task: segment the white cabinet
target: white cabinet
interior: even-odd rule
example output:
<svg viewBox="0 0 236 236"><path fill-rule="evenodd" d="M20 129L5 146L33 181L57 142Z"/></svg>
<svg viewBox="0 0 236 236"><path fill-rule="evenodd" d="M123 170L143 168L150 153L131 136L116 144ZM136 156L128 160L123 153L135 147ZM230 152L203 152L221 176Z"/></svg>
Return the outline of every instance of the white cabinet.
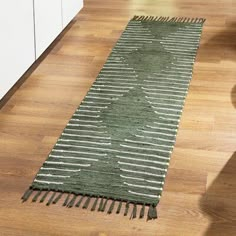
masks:
<svg viewBox="0 0 236 236"><path fill-rule="evenodd" d="M83 0L6 0L2 0L0 3L0 30L1 28L0 41L0 100L24 73L55 39L60 34L63 29L73 18L83 6Z"/></svg>
<svg viewBox="0 0 236 236"><path fill-rule="evenodd" d="M35 30L36 52L36 58L38 58L59 34L62 30L62 4L61 0L34 0L35 18Z"/></svg>
<svg viewBox="0 0 236 236"><path fill-rule="evenodd" d="M32 0L26 0L22 1L16 0L8 0L4 1L0 1L0 26L1 30L0 41L0 72L1 76L0 81L0 100L5 94L15 83L23 74L30 66L34 61L35 57L34 42L33 3Z"/></svg>
<svg viewBox="0 0 236 236"><path fill-rule="evenodd" d="M68 24L75 16L81 9L83 6L83 1L81 0L62 0L62 8L63 28L67 26Z"/></svg>

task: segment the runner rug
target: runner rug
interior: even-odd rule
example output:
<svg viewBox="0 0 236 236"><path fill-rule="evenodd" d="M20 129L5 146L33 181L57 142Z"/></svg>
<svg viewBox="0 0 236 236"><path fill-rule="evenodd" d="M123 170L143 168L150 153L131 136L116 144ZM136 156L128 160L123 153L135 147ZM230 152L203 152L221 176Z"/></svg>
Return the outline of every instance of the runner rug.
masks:
<svg viewBox="0 0 236 236"><path fill-rule="evenodd" d="M193 66L200 39L204 18L176 18L141 16L135 16L128 24L125 30L116 44L93 85L81 104L72 117L46 160L43 164L31 185L22 198L23 202L30 198L34 202L44 202L48 205L59 203L66 207L79 207L104 212L128 215L132 218L147 216L147 220L157 218L156 207L160 200L172 150L174 146L179 122L192 74Z"/></svg>

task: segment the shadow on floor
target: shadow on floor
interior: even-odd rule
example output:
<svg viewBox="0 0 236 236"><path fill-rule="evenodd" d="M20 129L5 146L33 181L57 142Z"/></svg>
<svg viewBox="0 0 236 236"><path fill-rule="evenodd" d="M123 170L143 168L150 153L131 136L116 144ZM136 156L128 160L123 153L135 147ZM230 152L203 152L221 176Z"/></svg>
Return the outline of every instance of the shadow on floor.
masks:
<svg viewBox="0 0 236 236"><path fill-rule="evenodd" d="M232 23L227 23L223 29L222 27L222 31L219 31L219 29L213 27L211 30L206 33L205 34L205 29L203 25L202 40L201 38L202 44L200 45L200 49L197 55L198 60L199 62L216 63L220 63L221 61L226 59L231 61L235 61L236 57L236 53L231 53L236 51L236 22L230 22ZM217 33L214 31L218 30L219 32ZM207 25L207 20L206 23Z"/></svg>
<svg viewBox="0 0 236 236"><path fill-rule="evenodd" d="M200 204L201 208L206 215L211 218L211 223L204 236L230 236L236 235L236 151L231 157L220 173L208 188L205 195L201 198Z"/></svg>
<svg viewBox="0 0 236 236"><path fill-rule="evenodd" d="M231 95L231 100L234 107L235 109L236 107L236 85L232 88Z"/></svg>
<svg viewBox="0 0 236 236"><path fill-rule="evenodd" d="M211 223L205 233L205 236L231 236L236 235L236 152L234 152L226 164L221 171L217 176L213 176L213 174L209 173L209 182L214 179L208 187L206 192L200 201L200 205L203 212L211 219ZM236 41L234 40L236 37L236 23L232 23L225 28L226 29L213 37L208 41L201 46L201 51L205 56L200 56L204 62L205 60L209 63L219 63L222 59L226 59L230 61L236 61ZM231 91L231 99L232 105L236 108L236 84ZM235 119L236 117L236 110L235 111ZM236 139L235 144L236 146ZM236 124L236 118L235 121Z"/></svg>

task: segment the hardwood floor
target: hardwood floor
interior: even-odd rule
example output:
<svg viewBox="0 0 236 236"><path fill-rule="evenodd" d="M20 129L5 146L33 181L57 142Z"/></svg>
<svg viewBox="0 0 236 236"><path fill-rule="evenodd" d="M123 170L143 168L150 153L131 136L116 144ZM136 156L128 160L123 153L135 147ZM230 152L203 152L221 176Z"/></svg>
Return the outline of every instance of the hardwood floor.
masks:
<svg viewBox="0 0 236 236"><path fill-rule="evenodd" d="M187 236L191 235L224 236L236 235L236 71L236 1L232 0L207 1L181 0L115 0L111 1L85 0L85 6L63 35L55 43L44 59L3 107L0 112L0 235L6 236L13 235L35 236L62 235L88 235L93 236L120 235L150 236L154 235ZM44 205L29 202L22 204L20 200L21 195L29 185L73 113L83 98L95 79L115 43L121 34L129 19L134 15L153 15L196 17L205 17L207 20L204 27L201 43L194 69L194 74L185 106L162 198L158 208L159 220L147 222L139 219L130 220L122 215L112 215L73 208L71 209L64 208L59 204L48 207Z"/></svg>

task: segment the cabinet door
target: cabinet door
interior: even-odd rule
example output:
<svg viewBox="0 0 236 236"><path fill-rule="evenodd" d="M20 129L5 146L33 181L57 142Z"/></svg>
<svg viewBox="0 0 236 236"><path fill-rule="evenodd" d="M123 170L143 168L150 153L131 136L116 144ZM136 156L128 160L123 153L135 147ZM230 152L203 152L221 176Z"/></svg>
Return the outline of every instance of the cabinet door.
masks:
<svg viewBox="0 0 236 236"><path fill-rule="evenodd" d="M8 0L6 1L0 1L0 26L1 30L0 43L0 72L1 76L0 81L0 100L7 92L31 65L35 61L34 40L34 31L33 8L33 0L26 0L22 1L16 0Z"/></svg>
<svg viewBox="0 0 236 236"><path fill-rule="evenodd" d="M62 30L62 4L61 0L34 0L35 12L35 26L36 48L36 57L38 58L53 41L60 33Z"/></svg>
<svg viewBox="0 0 236 236"><path fill-rule="evenodd" d="M76 15L81 9L83 6L83 0L62 0L62 6L63 24L63 28L67 26L68 24Z"/></svg>

